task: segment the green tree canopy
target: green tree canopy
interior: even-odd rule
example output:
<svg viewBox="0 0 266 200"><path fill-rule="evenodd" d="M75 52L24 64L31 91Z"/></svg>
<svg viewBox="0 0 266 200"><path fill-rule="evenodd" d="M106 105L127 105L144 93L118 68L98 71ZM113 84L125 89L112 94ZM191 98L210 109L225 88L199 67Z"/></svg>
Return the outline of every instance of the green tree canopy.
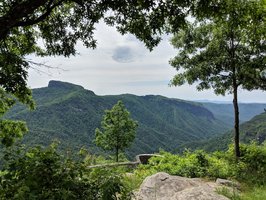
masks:
<svg viewBox="0 0 266 200"><path fill-rule="evenodd" d="M105 0L37 0L5 0L0 2L0 70L1 110L5 110L13 105L15 101L19 101L33 108L34 106L31 96L31 91L27 86L28 69L34 65L39 64L31 60L27 59L27 55L33 54L39 56L55 56L62 55L67 57L76 54L76 45L79 40L88 48L96 48L96 43L94 37L95 25L101 21L108 25L116 27L121 34L131 33L144 43L150 50L160 42L160 35L164 32L178 31L185 23L185 17L190 13L196 13L197 10L211 12L214 8L211 1L201 0L139 0L135 1L129 0L117 0L113 1ZM1 129L0 137L3 138L6 133ZM16 128L18 126L14 126L10 130ZM21 126L21 130L27 128Z"/></svg>
<svg viewBox="0 0 266 200"><path fill-rule="evenodd" d="M96 48L96 42L94 38L95 25L101 21L108 25L116 27L118 31L122 34L130 33L136 36L139 40L143 41L150 50L160 42L160 35L166 28L166 21L176 30L185 23L185 17L188 10L182 9L189 6L190 1L139 0L138 1L126 0L117 0L113 1L105 0L37 0L3 0L0 4L0 99L0 111L5 111L13 105L15 101L19 101L33 108L33 101L31 97L31 91L27 86L28 69L34 65L39 64L31 60L27 59L27 55L33 54L39 56L55 56L62 55L68 57L76 54L76 45L79 40L88 48ZM9 121L9 133L13 132L12 135L17 135L14 131L20 129L21 134L27 128L19 122L12 125L12 121ZM6 126L0 130L0 138L6 140L7 133L2 131L7 130L7 123L3 122L2 113L0 116L1 121L0 126Z"/></svg>
<svg viewBox="0 0 266 200"><path fill-rule="evenodd" d="M16 96L22 103L30 103L30 91L27 87L27 71L30 66L36 64L34 61L27 60L26 56L30 54L34 54L38 56L53 56L62 55L67 57L76 54L76 45L79 40L88 48L96 48L96 42L94 38L95 25L101 21L108 25L116 27L118 31L122 34L130 33L136 36L139 40L143 41L150 50L160 42L160 35L166 27L165 22L166 19L176 30L184 24L185 12L181 8L189 6L189 1L174 2L159 0L139 0L141 1L123 0L110 1L102 0L98 1L76 0L3 0L0 5L0 86L6 91Z"/></svg>
<svg viewBox="0 0 266 200"><path fill-rule="evenodd" d="M235 114L235 140L236 156L240 157L239 144L239 129L238 92L239 88L250 90L259 89L266 90L266 78L264 74L266 69L265 60L266 48L265 1L261 0L225 0L223 1L213 1L212 7L215 8L213 12L201 12L195 13L195 21L187 24L186 28L176 34L172 39L173 46L179 50L178 55L171 60L170 64L178 70L178 74L172 80L172 85L182 85L185 83L192 84L196 83L198 91L212 88L216 94L224 95L227 93L233 94Z"/></svg>
<svg viewBox="0 0 266 200"><path fill-rule="evenodd" d="M105 150L115 151L116 156L116 160L118 163L118 157L119 151L123 151L130 146L133 141L135 137L137 125L137 122L133 120L130 118L130 114L127 110L121 100L116 103L111 110L106 110L102 121L101 124L102 132L98 127L95 131L95 137L96 135L95 141L96 145L100 147Z"/></svg>

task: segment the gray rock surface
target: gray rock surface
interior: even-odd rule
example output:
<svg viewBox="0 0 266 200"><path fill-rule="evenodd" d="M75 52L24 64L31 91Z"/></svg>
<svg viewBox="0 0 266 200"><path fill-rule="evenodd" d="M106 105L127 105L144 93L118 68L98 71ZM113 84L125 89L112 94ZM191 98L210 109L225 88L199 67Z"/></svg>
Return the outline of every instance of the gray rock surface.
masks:
<svg viewBox="0 0 266 200"><path fill-rule="evenodd" d="M135 200L229 200L225 197L216 193L216 189L220 185L213 182L207 182L200 179L192 179L183 177L175 176L170 176L169 174L162 172L153 175L146 178L141 185L139 191L135 195Z"/></svg>
<svg viewBox="0 0 266 200"><path fill-rule="evenodd" d="M233 187L239 189L240 188L240 184L234 181L232 181L225 179L218 178L216 181L216 183L222 185L230 187Z"/></svg>

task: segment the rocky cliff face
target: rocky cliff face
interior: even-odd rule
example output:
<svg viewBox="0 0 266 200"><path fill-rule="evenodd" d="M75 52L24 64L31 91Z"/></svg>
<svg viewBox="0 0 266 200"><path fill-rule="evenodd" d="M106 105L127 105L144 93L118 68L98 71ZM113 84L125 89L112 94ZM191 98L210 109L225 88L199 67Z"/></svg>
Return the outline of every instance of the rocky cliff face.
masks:
<svg viewBox="0 0 266 200"><path fill-rule="evenodd" d="M230 200L226 197L220 195L216 192L217 188L222 187L222 185L218 183L211 182L207 182L197 178L192 179L183 177L175 176L170 176L168 173L161 172L148 177L147 177L142 184L139 190L135 195L135 200Z"/></svg>

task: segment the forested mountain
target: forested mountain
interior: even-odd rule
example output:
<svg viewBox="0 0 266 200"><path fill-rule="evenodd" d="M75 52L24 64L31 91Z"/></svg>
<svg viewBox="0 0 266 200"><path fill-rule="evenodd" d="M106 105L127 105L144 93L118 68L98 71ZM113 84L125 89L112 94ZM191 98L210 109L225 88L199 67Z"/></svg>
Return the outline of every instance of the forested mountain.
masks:
<svg viewBox="0 0 266 200"><path fill-rule="evenodd" d="M205 107L212 112L217 119L221 120L229 125L233 126L234 122L234 113L233 104L215 103L202 103L204 106ZM252 119L255 116L263 112L264 112L264 108L266 108L266 104L260 103L239 103L239 106L240 120L242 123Z"/></svg>
<svg viewBox="0 0 266 200"><path fill-rule="evenodd" d="M119 95L99 96L95 95L92 91L86 90L83 87L67 83L56 81L50 81L48 87L36 89L33 89L33 96L37 105L36 111L28 111L28 109L20 105L15 107L6 117L16 119L24 120L27 122L30 132L24 137L23 142L31 145L36 144L46 145L55 139L60 140L62 149L76 150L83 146L94 152L98 150L93 146L94 131L100 124L104 110L109 109L119 100L123 101L126 107L131 113L132 118L138 121L139 125L136 138L133 146L129 149L128 154L133 155L140 153L149 153L157 151L160 148L170 151L177 148L185 142L191 142L209 138L222 133L230 128L221 121L216 119L213 114L199 103L190 102L176 99L170 99L165 97L149 95L145 96L138 96L127 94Z"/></svg>
<svg viewBox="0 0 266 200"><path fill-rule="evenodd" d="M250 120L241 124L240 127L240 141L243 143L249 143L253 141L257 142L259 144L263 143L266 139L266 112L264 112L254 117ZM227 149L228 145L233 142L233 138L234 134L232 130L220 135L216 136L210 139L199 141L189 142L184 144L179 148L181 149L176 149L176 151L181 151L185 148L189 148L193 150L196 149L203 149L207 151L223 150Z"/></svg>
<svg viewBox="0 0 266 200"><path fill-rule="evenodd" d="M249 142L253 140L258 141L256 142L261 143L265 141L266 137L266 112L261 113L261 114L256 116L249 121L248 121L244 123L240 126L241 130L240 136L243 142Z"/></svg>
<svg viewBox="0 0 266 200"><path fill-rule="evenodd" d="M23 142L32 145L38 144L43 145L48 145L55 139L61 142L60 147L64 150L77 150L84 146L94 153L98 151L93 142L95 128L99 127L105 110L111 108L118 100L122 100L133 118L138 121L139 125L136 138L134 143L127 153L132 156L139 153L150 153L158 151L160 148L171 151L186 147L198 148L209 146L207 149L211 149L220 146L224 147L224 142L216 142L219 141L229 141L228 137L223 135L224 132L229 131L232 127L232 106L225 104L221 105L208 103L203 104L176 99L172 99L161 96L148 95L146 96L137 96L129 94L118 95L98 96L91 91L87 90L80 86L68 83L57 81L50 81L48 87L33 89L33 98L35 99L37 107L35 111L30 111L22 105L15 106L6 117L8 118L24 120L26 121L30 130L28 134L24 136ZM241 104L240 106L241 110L240 117L242 121L253 115L263 109L263 104L256 106ZM205 142L209 139L215 137L212 142ZM215 136L225 138L217 140Z"/></svg>

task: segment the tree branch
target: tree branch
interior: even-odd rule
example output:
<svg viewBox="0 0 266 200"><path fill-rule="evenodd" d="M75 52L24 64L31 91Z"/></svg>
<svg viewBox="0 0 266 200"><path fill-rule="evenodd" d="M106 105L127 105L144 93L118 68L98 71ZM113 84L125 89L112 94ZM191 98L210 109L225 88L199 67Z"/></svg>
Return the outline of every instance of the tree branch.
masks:
<svg viewBox="0 0 266 200"><path fill-rule="evenodd" d="M53 5L52 6L52 1L54 0L50 0L49 4L48 5L45 13L38 17L39 18L29 20L23 21L18 22L15 26L17 27L20 26L28 26L36 24L44 20L50 15L53 10L53 9L62 4L64 0L62 0L57 3Z"/></svg>
<svg viewBox="0 0 266 200"><path fill-rule="evenodd" d="M27 17L30 15L34 14L34 12L42 6L44 6L49 1L45 0L27 0L27 1L20 3L15 3L15 5L10 8L10 9L4 16L0 17L0 40L3 40L7 35L11 28L19 26L23 26L23 24L21 21L22 19ZM24 26L29 25L27 24L31 25L35 23L38 23L40 20L45 19L46 15L49 15L49 12L47 12L41 16L37 19L36 20L32 20L31 23L25 23ZM50 0L50 3L55 2L55 0ZM63 2L63 0L54 5L56 5ZM50 9L46 10L49 11L49 10Z"/></svg>

